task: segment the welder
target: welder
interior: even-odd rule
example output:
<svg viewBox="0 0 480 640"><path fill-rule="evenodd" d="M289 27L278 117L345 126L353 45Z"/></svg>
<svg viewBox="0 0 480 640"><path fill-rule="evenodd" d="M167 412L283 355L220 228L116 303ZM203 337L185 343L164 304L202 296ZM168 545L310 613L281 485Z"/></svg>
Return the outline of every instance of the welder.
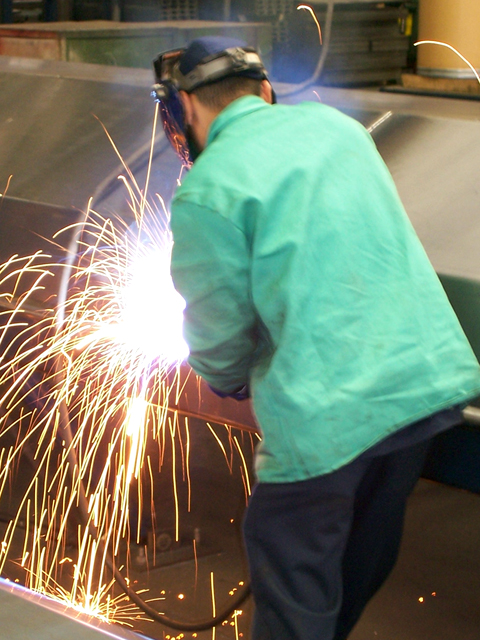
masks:
<svg viewBox="0 0 480 640"><path fill-rule="evenodd" d="M391 571L398 553L406 499L417 481L431 437L461 421L461 406L480 393L480 367L402 206L391 177L369 134L359 123L336 110L314 101L293 105L278 105L259 54L240 41L218 37L201 37L184 49L162 53L156 60L156 94L166 132L188 170L172 202L171 223L174 239L172 270L175 285L186 301L185 330L192 368L222 395L250 399L263 437L254 460L257 480L243 524L255 605L253 640L345 640L367 603Z"/></svg>

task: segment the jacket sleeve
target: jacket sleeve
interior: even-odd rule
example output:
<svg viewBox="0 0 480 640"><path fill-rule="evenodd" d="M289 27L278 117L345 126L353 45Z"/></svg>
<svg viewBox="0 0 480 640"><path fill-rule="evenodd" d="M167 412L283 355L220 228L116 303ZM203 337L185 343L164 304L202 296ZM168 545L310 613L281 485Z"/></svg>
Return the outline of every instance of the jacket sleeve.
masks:
<svg viewBox="0 0 480 640"><path fill-rule="evenodd" d="M171 270L175 286L186 302L184 317L184 335L190 350L189 365L214 388L228 394L248 384L256 347L256 315L250 292L250 252L245 234L228 219L211 209L179 199L173 201L171 224L174 241Z"/></svg>

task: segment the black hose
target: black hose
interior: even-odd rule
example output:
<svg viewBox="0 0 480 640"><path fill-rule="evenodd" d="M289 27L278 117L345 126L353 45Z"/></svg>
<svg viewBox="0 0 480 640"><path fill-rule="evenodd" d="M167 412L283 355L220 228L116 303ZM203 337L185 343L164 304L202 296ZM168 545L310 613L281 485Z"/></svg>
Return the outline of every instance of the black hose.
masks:
<svg viewBox="0 0 480 640"><path fill-rule="evenodd" d="M227 609L221 612L213 618L194 622L186 622L173 619L164 614L158 612L149 605L136 593L129 587L121 573L116 569L107 553L106 558L107 566L111 569L117 582L127 596L145 613L151 618L156 621L175 630L188 631L201 631L210 629L222 623L243 604L250 594L249 584L242 590L233 603L230 603Z"/></svg>
<svg viewBox="0 0 480 640"><path fill-rule="evenodd" d="M292 96L302 92L304 90L318 82L322 74L323 70L329 50L330 45L333 17L335 0L328 0L327 10L325 23L325 27L323 33L323 41L321 53L314 71L310 78L296 85L293 89L289 89L284 91L280 90L275 90L277 96L282 97Z"/></svg>

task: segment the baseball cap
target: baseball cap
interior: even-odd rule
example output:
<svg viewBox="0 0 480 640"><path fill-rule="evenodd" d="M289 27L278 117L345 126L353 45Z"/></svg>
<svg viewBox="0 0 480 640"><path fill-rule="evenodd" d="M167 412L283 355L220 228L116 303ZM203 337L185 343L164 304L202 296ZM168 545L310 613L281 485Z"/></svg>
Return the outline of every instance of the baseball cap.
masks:
<svg viewBox="0 0 480 640"><path fill-rule="evenodd" d="M250 52L254 51L253 47L249 47L244 41L235 38L220 36L203 36L192 41L181 56L179 64L179 70L181 74L185 76L193 71L198 65L223 53L227 50L239 49ZM256 65L251 68L240 70L231 70L223 77L230 76L236 76L247 77L259 80L263 80L267 77L265 69L260 65Z"/></svg>

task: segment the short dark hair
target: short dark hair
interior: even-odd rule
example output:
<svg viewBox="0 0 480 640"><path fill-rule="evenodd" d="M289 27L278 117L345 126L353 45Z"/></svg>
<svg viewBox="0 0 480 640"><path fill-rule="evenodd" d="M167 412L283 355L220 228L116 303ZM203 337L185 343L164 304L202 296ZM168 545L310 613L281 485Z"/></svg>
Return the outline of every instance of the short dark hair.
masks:
<svg viewBox="0 0 480 640"><path fill-rule="evenodd" d="M220 111L236 99L244 95L250 95L261 96L261 86L262 80L239 76L230 76L214 82L198 87L192 91L203 105L215 111Z"/></svg>

